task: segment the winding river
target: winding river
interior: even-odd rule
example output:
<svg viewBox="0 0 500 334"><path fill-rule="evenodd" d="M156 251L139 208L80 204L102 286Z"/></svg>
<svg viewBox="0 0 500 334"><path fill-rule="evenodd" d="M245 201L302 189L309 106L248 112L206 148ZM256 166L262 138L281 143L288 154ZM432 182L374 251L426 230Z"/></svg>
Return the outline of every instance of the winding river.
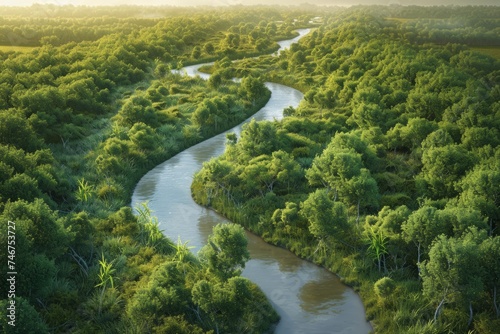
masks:
<svg viewBox="0 0 500 334"><path fill-rule="evenodd" d="M365 318L365 311L359 296L351 289L342 284L335 275L324 269L297 257L289 251L268 244L255 235L248 232L250 259L247 263L242 275L259 285L281 317L281 321L275 329L275 333L282 334L304 333L313 334L342 333L368 333L372 330ZM215 212L195 203L191 197L190 188L192 177L202 166L203 162L224 153L226 132L234 132L239 135L241 129L241 125L187 149L161 164L146 174L138 183L133 193L132 202L133 207L141 202L149 201L149 205L160 222L160 228L175 242L179 236L183 242L188 241L194 252L199 250L216 224L229 221ZM283 85L272 83L265 83L272 93L269 103L252 117L258 120L282 119L282 110L289 106L297 107L303 96L299 91ZM209 76L196 71L202 65L194 65L183 69L187 75L199 75L205 79ZM301 28L299 37L279 43L282 49L288 47L310 30Z"/></svg>

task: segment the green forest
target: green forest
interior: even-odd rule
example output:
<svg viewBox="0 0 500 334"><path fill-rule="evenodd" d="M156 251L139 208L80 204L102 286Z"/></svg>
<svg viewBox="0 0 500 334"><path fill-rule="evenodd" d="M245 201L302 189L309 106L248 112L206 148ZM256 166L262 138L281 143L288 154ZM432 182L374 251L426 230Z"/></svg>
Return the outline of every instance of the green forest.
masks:
<svg viewBox="0 0 500 334"><path fill-rule="evenodd" d="M245 229L333 272L360 295L375 333L497 333L500 319L500 6L407 6L301 7L242 6L211 8L88 7L37 5L30 7L0 7L0 256L3 279L0 288L0 327L3 333L270 333L280 318L258 286L240 274L249 258ZM234 126L258 111L270 99L267 80L299 89L305 95L299 107L285 108L283 121L250 121L240 135L228 134L224 155L211 160L194 176L191 190L194 200L230 218L235 223L218 225L198 254L193 254L188 243L166 238L148 204L130 208L131 191L148 170L187 148ZM311 32L278 56L270 56L279 48L277 41L294 37L298 28L311 28ZM208 81L175 70L190 64L207 63ZM9 317L11 305L15 305L15 327ZM15 270L15 286L5 279Z"/></svg>

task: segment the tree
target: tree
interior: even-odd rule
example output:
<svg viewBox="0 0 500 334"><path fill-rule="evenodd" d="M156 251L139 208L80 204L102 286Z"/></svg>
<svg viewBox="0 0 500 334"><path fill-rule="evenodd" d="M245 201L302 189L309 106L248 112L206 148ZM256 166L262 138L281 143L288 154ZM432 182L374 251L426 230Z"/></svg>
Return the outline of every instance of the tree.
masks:
<svg viewBox="0 0 500 334"><path fill-rule="evenodd" d="M191 301L190 291L186 288L184 275L175 262L166 261L158 266L151 275L149 282L145 287L139 289L132 298L127 309L128 314L138 329L142 331L161 325L166 317L180 315L187 311Z"/></svg>
<svg viewBox="0 0 500 334"><path fill-rule="evenodd" d="M284 151L280 150L272 153L272 156L264 155L259 156L249 161L241 176L246 183L246 192L252 194L256 189L260 191L261 196L264 196L266 192L282 192L289 191L291 186L299 184L303 174L302 170L299 164L294 160L292 156Z"/></svg>
<svg viewBox="0 0 500 334"><path fill-rule="evenodd" d="M128 132L128 137L141 149L152 150L156 148L159 143L159 139L154 129L147 125L141 122L136 122Z"/></svg>
<svg viewBox="0 0 500 334"><path fill-rule="evenodd" d="M223 77L221 71L218 70L213 73L210 76L208 80L208 85L213 88L216 89L221 85L223 81Z"/></svg>
<svg viewBox="0 0 500 334"><path fill-rule="evenodd" d="M193 123L201 128L206 130L210 129L218 130L227 116L229 112L229 107L230 99L217 97L213 98L208 98L204 99L202 103L200 103L193 113L191 117Z"/></svg>
<svg viewBox="0 0 500 334"><path fill-rule="evenodd" d="M323 189L319 189L312 193L311 193L305 201L301 203L301 209L300 213L309 221L309 231L322 243L331 238L332 238L343 243L343 239L348 228L348 221L347 210L344 204L340 202L335 202L330 198L327 190Z"/></svg>
<svg viewBox="0 0 500 334"><path fill-rule="evenodd" d="M423 149L428 149L434 147L440 147L450 145L454 143L453 139L450 134L446 129L442 128L440 128L435 131L431 133L423 140L421 145Z"/></svg>
<svg viewBox="0 0 500 334"><path fill-rule="evenodd" d="M25 299L21 297L16 298L11 300L5 299L0 300L0 328L3 333L22 334L37 334L50 333L47 326L40 315L32 305ZM15 306L15 313L14 318L9 317L10 313L9 309L12 305L9 301L15 301L14 308ZM12 319L16 320L12 323L15 325L9 324Z"/></svg>
<svg viewBox="0 0 500 334"><path fill-rule="evenodd" d="M322 153L314 159L311 168L306 171L306 176L311 185L321 185L334 191L334 200L338 198L339 189L344 189L347 181L355 177L360 175L362 165L361 156L352 150L341 149L337 149L330 144Z"/></svg>
<svg viewBox="0 0 500 334"><path fill-rule="evenodd" d="M440 223L445 229L446 235L458 237L462 236L470 227L475 227L481 230L486 230L487 228L486 219L482 217L479 211L469 209L461 207L448 206L442 210L437 210L435 220L440 222Z"/></svg>
<svg viewBox="0 0 500 334"><path fill-rule="evenodd" d="M40 112L44 112L49 114L53 113L55 109L64 109L66 106L66 100L62 92L56 87L45 85L43 86L26 90L22 93L16 94L12 97L14 106L25 109L27 116Z"/></svg>
<svg viewBox="0 0 500 334"><path fill-rule="evenodd" d="M500 318L500 307L497 296L500 285L500 264L498 260L500 257L500 236L490 237L480 244L481 259L481 265L484 269L483 283L490 293L494 310L497 318Z"/></svg>
<svg viewBox="0 0 500 334"><path fill-rule="evenodd" d="M215 49L214 45L212 44L214 43L209 42L205 44L204 45L203 47L205 52L211 55L212 54L214 53Z"/></svg>
<svg viewBox="0 0 500 334"><path fill-rule="evenodd" d="M422 267L421 275L423 282L423 293L433 301L438 303L434 317L434 321L438 317L441 309L445 303L454 303L469 309L469 325L471 324L473 317L472 303L479 298L483 290L483 284L482 280L483 270L481 266L479 246L482 241L486 238L486 234L473 229L461 238L447 237L443 235L439 236L433 244L429 252L429 258Z"/></svg>
<svg viewBox="0 0 500 334"><path fill-rule="evenodd" d="M365 130L345 133L343 132L337 132L334 137L333 137L329 146L333 146L337 151L352 150L360 155L364 166L368 166L372 172L377 171L379 168L380 162L373 144L377 143L373 136L379 137L380 128L372 128Z"/></svg>
<svg viewBox="0 0 500 334"><path fill-rule="evenodd" d="M360 208L361 206L365 207L370 206L374 207L378 205L378 201L379 195L377 183L375 179L371 175L369 169L362 168L359 175L354 177L347 181L341 190L341 194L345 194L346 198L350 199L351 203L355 203L356 207L357 216L356 217L356 222L359 223L360 213Z"/></svg>
<svg viewBox="0 0 500 334"><path fill-rule="evenodd" d="M363 229L367 235L365 235L371 246L373 239L373 235L377 236L384 246L388 256L391 258L396 270L400 265L403 266L406 261L406 258L408 254L408 249L405 244L402 234L401 229L402 224L407 220L411 212L405 205L392 209L387 206L384 207L379 211L378 216L367 216L364 228Z"/></svg>
<svg viewBox="0 0 500 334"><path fill-rule="evenodd" d="M272 192L275 184L277 180L273 174L270 169L270 160L268 155L262 155L255 158L251 159L245 167L241 176L245 182L245 190L246 195L252 195L258 191L263 198L267 192Z"/></svg>
<svg viewBox="0 0 500 334"><path fill-rule="evenodd" d="M153 327L153 333L156 334L204 334L205 332L198 326L190 323L186 320L184 316L171 316L167 317L164 317L161 324Z"/></svg>
<svg viewBox="0 0 500 334"><path fill-rule="evenodd" d="M241 328L243 323L242 318L246 308L249 304L252 297L251 289L251 285L248 279L240 277L233 277L224 282L215 283L205 280L200 280L194 285L191 292L193 302L199 306L209 317L214 327L216 333L225 332L240 332L244 329Z"/></svg>
<svg viewBox="0 0 500 334"><path fill-rule="evenodd" d="M36 199L31 203L21 200L5 204L4 211L1 217L5 221L11 220L16 222L16 230L26 235L31 244L32 250L37 253L44 254L51 258L55 258L63 254L66 250L68 238L62 225L62 221L58 219L57 213L51 209L42 199Z"/></svg>
<svg viewBox="0 0 500 334"><path fill-rule="evenodd" d="M498 146L500 142L500 134L498 130L494 128L478 127L467 127L464 132L462 136L462 144L469 150L473 150L486 145L490 145L494 147Z"/></svg>
<svg viewBox="0 0 500 334"><path fill-rule="evenodd" d="M6 180L0 189L2 190L3 195L6 199L17 200L23 200L32 201L42 196L38 183L36 179L24 173L16 174Z"/></svg>
<svg viewBox="0 0 500 334"><path fill-rule="evenodd" d="M352 117L351 115L350 121L355 124L360 128L367 128L375 126L383 127L386 123L386 112L376 103L369 103L363 102L356 106L353 110Z"/></svg>
<svg viewBox="0 0 500 334"><path fill-rule="evenodd" d="M242 79L239 90L239 94L253 105L255 105L256 101L260 99L265 96L268 91L261 79L251 76L249 76Z"/></svg>
<svg viewBox="0 0 500 334"><path fill-rule="evenodd" d="M195 176L195 180L200 180L205 190L203 205L211 205L212 198L217 198L221 193L225 195L227 199L234 200L234 188L238 181L238 176L236 175L234 166L227 161L213 158L205 163L204 161L203 167Z"/></svg>
<svg viewBox="0 0 500 334"><path fill-rule="evenodd" d="M213 273L221 279L226 280L235 276L239 276L249 258L249 253L247 247L248 241L246 237L244 229L240 226L235 224L218 224L213 229L213 233L209 237L206 245L201 248L199 254L201 260L207 264L209 272Z"/></svg>
<svg viewBox="0 0 500 334"><path fill-rule="evenodd" d="M337 192L338 185L339 181L347 180L359 174L362 164L360 155L355 153L353 150L343 149L338 149L329 145L322 153L314 159L310 169L305 173L311 185L322 185Z"/></svg>
<svg viewBox="0 0 500 334"><path fill-rule="evenodd" d="M500 171L498 166L489 167L480 165L471 171L460 181L459 186L462 191L460 195L460 203L464 206L478 210L488 219L491 234L495 228L497 223L500 219L500 189L498 186L500 183Z"/></svg>
<svg viewBox="0 0 500 334"><path fill-rule="evenodd" d="M250 122L244 125L239 142L240 148L243 154L247 157L256 157L264 154L271 155L273 151L275 151L279 144L279 140L276 127L272 122L265 121L257 122L254 118Z"/></svg>
<svg viewBox="0 0 500 334"><path fill-rule="evenodd" d="M202 127L206 124L209 118L211 113L211 109L204 103L198 105L198 106L193 113L191 117L193 124L201 128Z"/></svg>
<svg viewBox="0 0 500 334"><path fill-rule="evenodd" d="M123 125L127 125L131 126L138 122L141 122L152 127L156 127L160 125L159 123L158 116L155 110L152 105L151 101L142 95L137 95L139 96L134 96L125 102L120 111L118 115L120 120Z"/></svg>
<svg viewBox="0 0 500 334"><path fill-rule="evenodd" d="M421 174L423 178L430 186L433 195L437 197L452 197L456 195L455 184L461 177L463 177L472 165L472 161L470 153L460 146L456 145L448 145L441 147L435 147L424 150L422 157L422 163L423 165Z"/></svg>
<svg viewBox="0 0 500 334"><path fill-rule="evenodd" d="M405 148L412 151L421 146L422 141L431 133L439 128L436 123L422 118L411 118L405 126L399 123L387 132L389 147L395 150L398 148Z"/></svg>
<svg viewBox="0 0 500 334"><path fill-rule="evenodd" d="M303 172L299 164L295 161L291 155L281 149L272 153L269 169L272 175L274 175L277 182L283 188L286 184L286 191L289 192L292 186L294 187L298 185L303 177Z"/></svg>
<svg viewBox="0 0 500 334"><path fill-rule="evenodd" d="M20 113L15 110L10 111L0 111L0 143L6 145L12 145L18 148L20 148L27 152L32 152L42 147L42 141L36 135L28 121L20 115Z"/></svg>
<svg viewBox="0 0 500 334"><path fill-rule="evenodd" d="M409 243L411 242L415 244L417 248L417 266L420 273L420 266L423 248L424 252L431 244L434 239L439 235L445 232L446 230L445 226L443 226L441 221L435 219L436 215L436 208L428 206L425 206L413 212L403 224L401 227L404 239Z"/></svg>
<svg viewBox="0 0 500 334"><path fill-rule="evenodd" d="M197 46L194 47L192 51L191 56L192 58L197 59L201 56L201 47L197 45Z"/></svg>
<svg viewBox="0 0 500 334"><path fill-rule="evenodd" d="M301 221L299 213L300 208L298 204L294 202L285 202L285 208L281 209L276 209L273 214L271 220L276 230L279 234L283 233L292 234L299 223Z"/></svg>

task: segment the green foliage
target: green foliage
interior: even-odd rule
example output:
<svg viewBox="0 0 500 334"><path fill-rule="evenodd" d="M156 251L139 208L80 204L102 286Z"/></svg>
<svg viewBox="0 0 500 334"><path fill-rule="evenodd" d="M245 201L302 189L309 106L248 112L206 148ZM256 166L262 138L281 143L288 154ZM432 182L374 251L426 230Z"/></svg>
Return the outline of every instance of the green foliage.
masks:
<svg viewBox="0 0 500 334"><path fill-rule="evenodd" d="M194 325L190 323L181 316L176 316L172 317L167 317L163 318L163 323L157 326L153 327L153 333L162 334L202 334L205 332L198 326Z"/></svg>
<svg viewBox="0 0 500 334"><path fill-rule="evenodd" d="M149 283L142 289L138 290L132 299L128 307L127 311L131 319L140 331L149 330L153 327L161 325L165 317L183 314L190 302L189 290L183 285L184 279L183 275L175 263L167 261L158 266L150 278Z"/></svg>
<svg viewBox="0 0 500 334"><path fill-rule="evenodd" d="M494 333L498 306L499 139L499 61L468 49L468 45L499 45L495 7L434 7L272 8L143 8L139 19L134 8L60 7L37 5L32 8L2 7L2 26L0 60L0 219L16 221L16 256L19 274L18 325L14 330L25 333L54 331L105 332L266 332L277 318L264 296L255 286L238 276L248 257L243 231L234 227L217 228L198 261L185 243L174 244L163 236L158 222L144 206L136 219L127 206L134 183L150 168L188 146L239 123L261 107L270 96L262 82L269 80L288 84L305 92L301 106L286 109L287 118L280 122L249 122L239 138L232 136L224 157L208 162L194 180L193 197L213 207L278 244L338 272L361 293L380 332L429 333L470 330ZM277 50L275 39L293 36L292 30L305 25L314 16L322 16L319 27L280 55L231 63L233 59ZM214 74L208 82L169 71L185 64L216 60ZM382 267L396 284L391 293L382 292L388 279L379 280ZM18 45L38 46L22 52L12 50ZM384 295L382 303L374 302L373 294ZM240 84L230 81L232 76L244 76ZM415 264L421 271L422 293Z"/></svg>
<svg viewBox="0 0 500 334"><path fill-rule="evenodd" d="M239 89L239 94L246 100L253 104L263 95L265 95L267 90L265 87L263 82L257 78L251 77L246 77L241 80L241 85Z"/></svg>
<svg viewBox="0 0 500 334"><path fill-rule="evenodd" d="M422 270L423 290L424 295L429 296L435 303L440 302L435 313L434 319L438 318L441 308L444 303L457 303L462 309L469 307L470 311L469 325L472 320L472 303L480 298L481 293L483 289L483 283L481 279L483 270L480 260L481 255L478 245L486 238L484 233L482 234L476 230L472 230L461 239L451 238L447 238L443 235L437 238L429 252L429 259L425 264Z"/></svg>
<svg viewBox="0 0 500 334"><path fill-rule="evenodd" d="M173 247L172 242L165 237L162 230L160 230L159 226L159 222L157 217L153 216L151 210L146 203L142 203L135 208L138 214L137 222L139 225L139 238L140 242L146 245L151 247L157 251L165 254L170 252Z"/></svg>
<svg viewBox="0 0 500 334"><path fill-rule="evenodd" d="M52 197L56 198L59 194L58 179L54 165L54 158L51 152L46 149L36 151L28 154L24 150L11 146L0 145L0 152L3 158L2 164L0 164L0 186L4 200L10 200L15 201L21 199L31 201L38 197L43 197L46 201L50 202Z"/></svg>
<svg viewBox="0 0 500 334"><path fill-rule="evenodd" d="M249 123L238 138L230 138L223 156L206 164L195 177L192 188L194 200L210 206L270 241L336 271L348 283L358 288L366 302L368 316L374 320L380 333L410 332L414 333L463 332L487 323L481 317L494 318L498 312L497 293L492 282L496 280L496 268L490 257L478 250L485 246L494 255L497 243L485 237L487 233L495 238L498 233L498 120L498 61L469 51L466 45L445 43L479 43L464 35L474 32L478 38L498 43L488 32L495 21L487 9L477 7L461 32L453 25L468 9L458 7L447 13L439 8L373 8L363 7L324 16L324 24L277 56L237 62L226 68L242 76L252 76L293 86L305 94L300 106L285 109L286 116L282 121ZM287 171L286 177L293 185L282 189L274 170ZM292 159L302 169L304 177L289 174ZM276 153L286 155L291 163L272 165ZM392 293L383 294L383 284L387 281ZM471 273L464 273L470 263ZM382 272L388 277L379 281Z"/></svg>
<svg viewBox="0 0 500 334"><path fill-rule="evenodd" d="M209 236L207 244L199 251L201 260L207 263L209 271L224 280L240 275L242 270L249 258L247 247L248 242L244 230L241 226L234 224L219 224L213 228L213 234Z"/></svg>
<svg viewBox="0 0 500 334"><path fill-rule="evenodd" d="M417 261L417 266L420 262L421 254L421 247L427 248L437 236L442 234L445 230L441 220L434 220L435 214L437 210L433 207L425 206L415 211L409 216L407 221L401 226L403 236L408 242L412 242L416 244L418 252Z"/></svg>
<svg viewBox="0 0 500 334"><path fill-rule="evenodd" d="M310 222L309 231L317 238L321 240L333 237L334 239L341 240L343 239L348 229L348 219L346 207L342 202L335 202L330 199L326 190L321 190L319 189L309 195L307 199L301 204L301 214Z"/></svg>
<svg viewBox="0 0 500 334"><path fill-rule="evenodd" d="M252 296L250 283L247 279L240 277L231 277L227 282L215 284L202 280L197 282L193 288L192 293L193 300L202 310L208 314L210 319L215 326L217 332L221 331L234 332L240 332L243 328L241 323L233 319L241 319L246 307L248 307Z"/></svg>
<svg viewBox="0 0 500 334"><path fill-rule="evenodd" d="M32 152L41 148L42 144L41 140L36 135L32 127L29 123L28 120L21 116L21 114L15 110L5 110L0 112L0 143L3 145L12 145L24 150L26 152Z"/></svg>
<svg viewBox="0 0 500 334"><path fill-rule="evenodd" d="M104 254L102 254L101 259L99 262L100 267L99 268L99 275L98 273L99 283L95 286L98 287L102 287L103 290L105 290L109 284L111 288L114 288L114 281L113 274L115 273L116 269L113 268L113 263L108 261L104 258Z"/></svg>
<svg viewBox="0 0 500 334"><path fill-rule="evenodd" d="M378 233L374 232L374 228L370 230L368 230L368 237L366 243L368 246L367 253L378 262L378 271L381 272L381 264L383 260L385 266L385 256L388 252L386 246L388 238L382 234L379 229Z"/></svg>
<svg viewBox="0 0 500 334"><path fill-rule="evenodd" d="M252 119L249 123L245 124L243 128L239 144L243 153L251 157L256 157L264 154L269 155L275 150L278 144L277 129L271 122L258 122Z"/></svg>
<svg viewBox="0 0 500 334"><path fill-rule="evenodd" d="M134 96L124 104L122 108L119 113L120 118L123 125L127 125L131 126L137 123L141 122L147 125L155 127L159 125L159 122L157 114L154 109L150 100L142 96Z"/></svg>
<svg viewBox="0 0 500 334"><path fill-rule="evenodd" d="M438 197L452 197L456 195L454 187L454 183L463 177L472 164L469 154L465 149L456 145L448 145L450 146L432 148L423 152L422 160L423 166L422 170L423 178L430 185L432 194Z"/></svg>
<svg viewBox="0 0 500 334"><path fill-rule="evenodd" d="M42 254L46 254L51 257L56 257L61 255L65 252L66 246L66 235L61 223L58 219L57 213L50 208L42 199L36 199L32 204L22 200L14 202L9 202L4 205L2 217L4 222L11 221L16 221L16 228L20 234L25 235L33 251Z"/></svg>
<svg viewBox="0 0 500 334"><path fill-rule="evenodd" d="M481 212L484 216L489 218L490 230L491 230L497 226L500 216L500 208L498 187L494 187L500 180L499 166L497 164L491 168L481 165L471 171L463 178L459 184L459 186L462 191L460 195L460 203L465 206L475 209Z"/></svg>
<svg viewBox="0 0 500 334"><path fill-rule="evenodd" d="M394 291L396 287L394 280L389 277L384 277L375 282L374 287L374 291L377 296L381 299L385 299L391 296L391 295Z"/></svg>
<svg viewBox="0 0 500 334"><path fill-rule="evenodd" d="M9 324L10 318L8 317L9 313L8 309L11 305L7 299L0 300L1 309L0 313L2 316L0 321L1 327L3 333L35 334L50 333L47 326L34 307L25 299L21 297L19 297L11 300L15 302L15 317L14 326Z"/></svg>
<svg viewBox="0 0 500 334"><path fill-rule="evenodd" d="M79 180L78 181L78 188L76 193L75 196L77 200L83 203L89 202L92 198L94 195L94 190L92 186L88 184L87 180L81 179Z"/></svg>
<svg viewBox="0 0 500 334"><path fill-rule="evenodd" d="M498 264L497 257L500 251L500 237L496 236L497 237L491 237L485 240L480 245L481 261L481 265L483 268L483 283L489 291L496 317L498 318L500 314L500 307L497 300L498 287L500 284L500 267Z"/></svg>
<svg viewBox="0 0 500 334"><path fill-rule="evenodd" d="M187 261L192 258L191 256L190 249L194 248L194 246L188 246L188 241L187 241L183 243L182 242L179 236L177 243L175 247L175 254L174 259L180 263L185 263L183 262Z"/></svg>
<svg viewBox="0 0 500 334"><path fill-rule="evenodd" d="M242 84L231 81L230 58L221 61L220 82L214 83L169 72L175 66L216 59L220 54L234 58L268 52L278 47L271 39L292 35L290 20L266 32L257 23L281 21L290 14L274 9L270 11L254 10L247 12L232 8L217 10L160 10L166 18L136 18L133 10L114 9L111 15L100 8L73 10L64 6L53 12L53 7L37 6L35 11L8 9L2 12L3 31L14 38L8 44L41 46L24 53L0 52L0 156L0 215L4 221L15 220L17 229L16 247L19 264L19 294L38 307L36 319L40 315L54 331L107 332L124 332L132 322L136 331L142 331L144 323L127 315L151 316L134 304L134 298L155 301L151 296L159 296L157 308L165 301L169 311L177 309L172 315L164 315L147 323L149 332L206 332L212 329L204 313L197 317L193 314L194 304L189 301L190 289L200 277L190 277L202 273L204 279L215 280L207 264L202 264L185 243L174 244L163 235L158 221L144 205L136 218L126 206L135 183L150 168L187 147L237 124L258 110L270 97L260 78L249 78ZM254 307L246 307L238 313L238 328L256 328L256 332L265 332L277 319L265 296L252 285L249 300ZM180 280L163 285L151 273L166 260L178 266L186 285ZM238 273L248 257L242 249L240 259L234 262L221 254L221 276L231 276ZM289 156L276 156L276 163L285 164L293 176L300 170ZM281 189L292 186L279 171L273 171ZM255 29L239 29L241 22L250 23ZM34 331L45 332L47 327L32 325ZM36 17L47 10L54 13L49 17ZM150 281L153 288L150 292L143 283ZM148 7L144 13L159 13ZM203 114L200 106L206 107L208 114ZM175 291L185 291L178 299Z"/></svg>

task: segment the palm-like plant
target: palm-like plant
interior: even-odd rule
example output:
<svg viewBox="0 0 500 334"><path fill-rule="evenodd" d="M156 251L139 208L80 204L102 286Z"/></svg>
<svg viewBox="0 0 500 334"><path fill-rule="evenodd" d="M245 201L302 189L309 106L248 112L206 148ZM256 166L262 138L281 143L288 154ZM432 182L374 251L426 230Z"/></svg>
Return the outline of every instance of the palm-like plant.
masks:
<svg viewBox="0 0 500 334"><path fill-rule="evenodd" d="M367 252L373 259L377 260L378 264L378 269L380 273L381 269L382 259L386 260L384 255L388 253L386 246L387 246L387 237L383 235L381 231L376 231L372 228L368 232L366 243L368 246Z"/></svg>
<svg viewBox="0 0 500 334"><path fill-rule="evenodd" d="M105 258L103 253L102 257L99 262L100 268L98 276L100 282L94 287L102 287L99 306L99 314L101 313L103 297L104 297L104 293L109 284L111 288L114 288L114 278L113 276L116 270L113 266L113 262L108 262Z"/></svg>
<svg viewBox="0 0 500 334"><path fill-rule="evenodd" d="M196 248L193 246L188 246L189 241L187 241L183 243L180 238L179 236L175 247L176 253L174 257L176 261L183 263L187 255L189 255L191 249Z"/></svg>
<svg viewBox="0 0 500 334"><path fill-rule="evenodd" d="M83 203L86 203L91 200L94 194L94 188L83 178L79 180L78 181L78 188L76 194L76 196L77 200Z"/></svg>
<svg viewBox="0 0 500 334"><path fill-rule="evenodd" d="M136 206L135 209L137 213L137 220L139 224L140 228L140 239L143 244L150 246L154 248L158 251L166 251L176 247L169 241L167 240L159 226L158 218L152 215L152 211L148 206L147 202L143 202Z"/></svg>

